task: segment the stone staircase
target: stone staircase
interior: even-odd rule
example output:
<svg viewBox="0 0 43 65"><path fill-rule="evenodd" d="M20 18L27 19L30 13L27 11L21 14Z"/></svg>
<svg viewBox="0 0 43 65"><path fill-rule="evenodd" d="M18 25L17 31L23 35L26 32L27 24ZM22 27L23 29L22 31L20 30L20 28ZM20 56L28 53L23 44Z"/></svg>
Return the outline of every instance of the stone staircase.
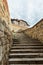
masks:
<svg viewBox="0 0 43 65"><path fill-rule="evenodd" d="M37 40L32 39L27 37L28 36L22 35L20 35L22 36L17 39L14 39L14 43L13 43L11 48L9 52L9 61L8 59L9 65L43 65L43 44Z"/></svg>

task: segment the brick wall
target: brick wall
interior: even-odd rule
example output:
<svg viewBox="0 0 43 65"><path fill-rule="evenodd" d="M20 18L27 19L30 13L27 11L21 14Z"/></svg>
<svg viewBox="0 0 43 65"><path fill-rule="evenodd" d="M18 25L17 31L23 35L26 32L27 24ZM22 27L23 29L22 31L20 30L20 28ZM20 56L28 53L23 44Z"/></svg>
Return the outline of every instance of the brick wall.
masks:
<svg viewBox="0 0 43 65"><path fill-rule="evenodd" d="M26 34L31 37L39 40L43 43L43 19L39 21L35 26L31 28L26 30L25 33Z"/></svg>

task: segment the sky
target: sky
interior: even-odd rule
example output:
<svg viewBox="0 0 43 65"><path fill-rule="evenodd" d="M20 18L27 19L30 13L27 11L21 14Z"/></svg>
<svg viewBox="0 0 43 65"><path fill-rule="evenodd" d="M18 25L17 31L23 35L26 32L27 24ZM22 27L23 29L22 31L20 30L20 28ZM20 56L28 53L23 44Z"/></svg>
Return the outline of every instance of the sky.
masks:
<svg viewBox="0 0 43 65"><path fill-rule="evenodd" d="M27 21L27 22L30 26L34 26L37 22L43 18L43 0L7 0L8 2L9 9L11 18L23 19L23 20Z"/></svg>

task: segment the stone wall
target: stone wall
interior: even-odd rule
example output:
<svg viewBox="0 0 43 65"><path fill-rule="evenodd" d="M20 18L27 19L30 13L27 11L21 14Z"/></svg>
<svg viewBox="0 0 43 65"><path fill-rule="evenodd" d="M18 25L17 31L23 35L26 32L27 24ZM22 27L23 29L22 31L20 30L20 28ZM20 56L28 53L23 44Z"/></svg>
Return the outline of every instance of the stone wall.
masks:
<svg viewBox="0 0 43 65"><path fill-rule="evenodd" d="M8 56L9 50L12 44L12 36L13 38L12 33L10 27L11 21L9 12L7 2L7 0L0 0L0 65L6 65L8 58Z"/></svg>
<svg viewBox="0 0 43 65"><path fill-rule="evenodd" d="M0 0L0 18L1 18L6 21L7 24L10 24L11 22L10 15L8 7L7 0Z"/></svg>
<svg viewBox="0 0 43 65"><path fill-rule="evenodd" d="M43 19L39 21L35 26L24 31L25 33L26 34L31 37L39 40L43 43Z"/></svg>
<svg viewBox="0 0 43 65"><path fill-rule="evenodd" d="M29 26L27 22L21 19L11 19L12 24L18 25L19 26L28 27Z"/></svg>
<svg viewBox="0 0 43 65"><path fill-rule="evenodd" d="M12 44L12 37L13 39L12 34L8 26L9 25L6 25L5 21L4 21L0 19L0 65L6 65L8 58L8 56L9 50Z"/></svg>

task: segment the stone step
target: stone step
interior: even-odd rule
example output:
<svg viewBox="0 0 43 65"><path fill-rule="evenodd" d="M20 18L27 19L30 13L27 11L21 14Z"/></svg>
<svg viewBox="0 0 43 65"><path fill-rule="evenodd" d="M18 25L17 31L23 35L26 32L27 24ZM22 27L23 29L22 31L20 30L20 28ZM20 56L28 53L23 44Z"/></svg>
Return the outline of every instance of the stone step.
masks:
<svg viewBox="0 0 43 65"><path fill-rule="evenodd" d="M16 42L15 41L27 42L34 42L38 43L36 42L41 43L40 41L36 40L32 40L28 39L28 40L21 39L17 40L19 39L15 40L12 41Z"/></svg>
<svg viewBox="0 0 43 65"><path fill-rule="evenodd" d="M40 58L38 57L42 58L43 57L43 53L10 53L9 56L9 58L36 58L34 57Z"/></svg>
<svg viewBox="0 0 43 65"><path fill-rule="evenodd" d="M39 64L42 64L43 62L43 58L10 58L9 60L9 64L37 64L35 63Z"/></svg>
<svg viewBox="0 0 43 65"><path fill-rule="evenodd" d="M43 65L43 64L8 64L11 65Z"/></svg>
<svg viewBox="0 0 43 65"><path fill-rule="evenodd" d="M34 49L43 49L43 46L12 46L11 50L12 49L31 49L29 48Z"/></svg>
<svg viewBox="0 0 43 65"><path fill-rule="evenodd" d="M12 40L15 42L18 42L18 40L16 39Z"/></svg>
<svg viewBox="0 0 43 65"><path fill-rule="evenodd" d="M30 53L30 52L34 53L32 52L37 53L37 52L40 53L42 52L43 54L43 49L12 49L11 48L10 53Z"/></svg>
<svg viewBox="0 0 43 65"><path fill-rule="evenodd" d="M15 40L17 40L17 38L12 39Z"/></svg>
<svg viewBox="0 0 43 65"><path fill-rule="evenodd" d="M18 42L13 42L13 46L15 44L21 44Z"/></svg>
<svg viewBox="0 0 43 65"><path fill-rule="evenodd" d="M25 41L21 40L23 42L29 42L25 40L23 40ZM17 39L16 41L18 41ZM32 42L31 40L30 42ZM15 42L15 41L14 40L14 42Z"/></svg>
<svg viewBox="0 0 43 65"><path fill-rule="evenodd" d="M11 54L11 53L8 55L41 55L39 56L43 55L43 53L15 53Z"/></svg>
<svg viewBox="0 0 43 65"><path fill-rule="evenodd" d="M9 51L43 51L43 49L12 49Z"/></svg>
<svg viewBox="0 0 43 65"><path fill-rule="evenodd" d="M13 42L18 42L18 39L13 39Z"/></svg>
<svg viewBox="0 0 43 65"><path fill-rule="evenodd" d="M14 44L11 46L30 46L28 45L35 46L43 46L42 44L35 44L37 43L31 44L33 43L26 44L22 44L18 43L20 44Z"/></svg>

